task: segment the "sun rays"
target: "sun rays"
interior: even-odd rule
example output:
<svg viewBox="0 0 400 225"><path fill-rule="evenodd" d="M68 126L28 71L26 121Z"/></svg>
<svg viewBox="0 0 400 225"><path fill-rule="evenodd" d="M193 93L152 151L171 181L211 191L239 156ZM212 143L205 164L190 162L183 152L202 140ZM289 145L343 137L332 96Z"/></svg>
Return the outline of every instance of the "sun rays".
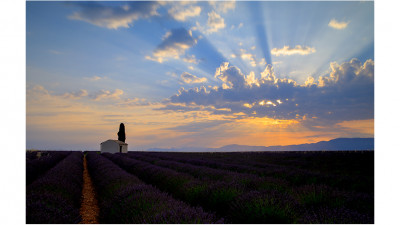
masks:
<svg viewBox="0 0 400 225"><path fill-rule="evenodd" d="M58 136L63 137L47 146L64 146L76 139L75 147L97 148L98 142L111 134L104 131L112 129L114 123L125 122L137 148L144 149L152 147L193 146L218 147L229 144L263 145L296 144L330 139L345 136L373 136L373 70L374 66L373 3L341 2L214 2L70 2L66 4L59 2L27 2L27 147L37 147L49 137ZM354 121L363 121L361 126L356 126Z"/></svg>

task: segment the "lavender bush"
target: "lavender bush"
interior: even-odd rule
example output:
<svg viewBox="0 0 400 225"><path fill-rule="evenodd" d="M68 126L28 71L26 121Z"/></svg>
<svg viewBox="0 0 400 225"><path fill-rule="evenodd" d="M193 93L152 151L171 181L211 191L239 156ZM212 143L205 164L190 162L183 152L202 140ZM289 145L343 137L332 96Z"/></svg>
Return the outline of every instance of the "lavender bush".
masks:
<svg viewBox="0 0 400 225"><path fill-rule="evenodd" d="M211 154L207 153L173 153L151 152L133 152L128 155L139 159L144 156L151 157L195 165L244 173L252 173L260 176L273 177L279 179L285 179L291 184L295 186L310 184L323 183L327 185L343 189L366 192L373 192L373 160L373 153L369 152L364 153L344 152L257 152L235 153L215 153ZM345 169L346 173L337 173L338 168L332 165L338 165L340 171ZM363 174L355 174L351 171L361 171Z"/></svg>
<svg viewBox="0 0 400 225"><path fill-rule="evenodd" d="M358 212L344 207L340 207L334 208L322 206L314 209L310 209L305 212L298 222L301 223L306 223L311 224L309 223L322 224L351 224L372 224L374 219L370 215L362 214Z"/></svg>
<svg viewBox="0 0 400 225"><path fill-rule="evenodd" d="M37 159L37 155L38 151L26 151L26 159L28 160L32 160Z"/></svg>
<svg viewBox="0 0 400 225"><path fill-rule="evenodd" d="M144 183L136 177L128 173L116 165L111 161L100 155L93 153L88 153L87 156L88 167L97 191L100 205L100 222L103 223L220 223L224 220L219 220L212 214L206 213L199 207L192 207L181 201L175 200L169 195L151 186Z"/></svg>
<svg viewBox="0 0 400 225"><path fill-rule="evenodd" d="M45 153L39 158L36 158L31 160L27 160L26 163L26 184L28 185L38 178L51 168L53 167L59 162L71 153L72 152L62 151L53 151L51 152L49 151ZM37 154L36 151L35 154Z"/></svg>
<svg viewBox="0 0 400 225"><path fill-rule="evenodd" d="M106 153L102 154L129 172L137 176L144 181L153 185L154 185L160 189L170 193L175 197L184 201L188 202L192 205L199 205L209 211L214 211L220 216L224 216L229 204L244 191L244 185L234 182L214 181L206 179L204 180L199 180L188 174L178 172L174 170L157 166L149 163L126 157L124 154L110 154Z"/></svg>
<svg viewBox="0 0 400 225"><path fill-rule="evenodd" d="M227 219L236 223L292 223L296 222L297 215L296 214L296 208L299 206L295 199L293 199L290 195L278 192L273 190L274 191L251 191L242 195L233 202L230 206Z"/></svg>
<svg viewBox="0 0 400 225"><path fill-rule="evenodd" d="M83 154L80 152L73 152L51 169L43 176L38 179L31 184L27 186L26 195L26 223L79 223L81 219L79 212L83 180Z"/></svg>
<svg viewBox="0 0 400 225"><path fill-rule="evenodd" d="M348 223L373 223L374 206L373 193L369 180L374 179L361 169L361 174L357 175L353 173L353 181L347 175L334 172L302 169L301 167L312 167L303 160L315 160L326 157L318 153L278 153L269 155L260 153L255 154L245 153L236 154L224 153L225 159L218 154L196 153L166 153L144 152L133 152L128 154L108 155L107 156L126 169L160 188L167 184L170 177L186 176L187 180L179 185L171 186L165 190L192 204L197 204L208 210L214 211L224 216L227 223ZM259 160L254 161L254 155L262 157L272 156L278 159L270 159L264 168ZM344 153L328 153L338 160L347 155ZM361 181L368 186L361 188L354 186L355 181ZM288 166L284 158L299 165ZM369 163L369 160L365 160L361 163ZM343 170L343 168L336 168L336 170ZM304 154L308 157L301 158ZM353 153L349 153L354 159Z"/></svg>
<svg viewBox="0 0 400 225"><path fill-rule="evenodd" d="M288 183L281 179L270 177L260 177L253 174L246 173L242 172L241 173L227 170L210 168L210 167L194 165L189 163L183 163L175 161L169 160L165 160L154 157L149 156L128 154L129 157L137 159L148 162L161 167L172 169L176 171L184 173L189 174L198 179L207 179L219 181L223 181L240 184L247 190L264 189L275 189L284 190L288 188Z"/></svg>

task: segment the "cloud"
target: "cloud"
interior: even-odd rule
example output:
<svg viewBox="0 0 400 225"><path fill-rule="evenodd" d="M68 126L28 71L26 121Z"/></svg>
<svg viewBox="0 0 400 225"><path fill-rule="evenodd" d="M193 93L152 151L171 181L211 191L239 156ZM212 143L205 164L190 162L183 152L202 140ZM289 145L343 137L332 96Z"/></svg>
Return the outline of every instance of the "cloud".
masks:
<svg viewBox="0 0 400 225"><path fill-rule="evenodd" d="M124 93L123 90L119 89L117 89L113 92L111 92L107 90L102 90L91 96L95 101L111 99L120 99L120 96Z"/></svg>
<svg viewBox="0 0 400 225"><path fill-rule="evenodd" d="M331 19L328 25L333 28L336 29L345 29L350 22L350 21L345 22L345 21L340 22L335 19Z"/></svg>
<svg viewBox="0 0 400 225"><path fill-rule="evenodd" d="M123 95L123 90L117 89L113 92L106 90L101 90L95 93L89 94L87 90L83 89L73 92L66 92L63 94L56 94L49 91L47 89L40 85L34 85L36 86L31 86L27 88L27 96L28 96L33 99L42 99L46 98L50 99L59 100L63 99L68 100L74 100L79 99L85 97L89 97L94 100L96 101L110 99L120 99L121 95Z"/></svg>
<svg viewBox="0 0 400 225"><path fill-rule="evenodd" d="M178 21L187 21L185 20L189 17L195 17L200 15L201 11L201 7L191 5L186 7L181 5L176 5L168 10L169 15Z"/></svg>
<svg viewBox="0 0 400 225"><path fill-rule="evenodd" d="M236 5L236 2L234 1L209 1L208 3L218 12L226 13L227 12L230 10L234 10Z"/></svg>
<svg viewBox="0 0 400 225"><path fill-rule="evenodd" d="M370 119L366 120L362 120L346 121L341 122L336 125L339 126L351 132L365 133L369 134L373 136L374 134L374 119Z"/></svg>
<svg viewBox="0 0 400 225"><path fill-rule="evenodd" d="M178 3L182 5L186 5L195 4L198 2L193 0L189 0L187 1L179 1Z"/></svg>
<svg viewBox="0 0 400 225"><path fill-rule="evenodd" d="M207 82L207 78L204 77L200 78L196 76L186 72L182 73L180 77L181 77L181 80L185 83L190 84L203 83Z"/></svg>
<svg viewBox="0 0 400 225"><path fill-rule="evenodd" d="M85 77L84 79L92 81L97 81L101 79L104 79L105 77L94 76L92 77Z"/></svg>
<svg viewBox="0 0 400 225"><path fill-rule="evenodd" d="M207 33L212 33L217 32L217 31L226 27L226 25L223 18L218 14L214 11L208 13L208 17L207 26L208 26Z"/></svg>
<svg viewBox="0 0 400 225"><path fill-rule="evenodd" d="M357 58L341 64L331 63L330 73L315 79L308 79L304 84L300 84L290 79L280 79L276 78L272 65L267 65L264 71L257 78L253 72L246 76L237 67L224 63L216 70L215 77L221 81L222 85L216 88L208 88L204 86L188 89L181 88L178 93L165 101L165 106L159 110L188 111L194 111L199 110L210 111L215 114L242 114L249 117L265 117L277 119L297 120L310 125L333 124L343 121L372 119L374 115L374 62L368 59L362 64Z"/></svg>
<svg viewBox="0 0 400 225"><path fill-rule="evenodd" d="M121 27L128 28L133 25L133 22L139 19L144 18L148 18L152 16L158 15L157 10L160 5L156 2L126 2L122 5L116 2L106 5L96 2L77 2L73 3L68 3L80 7L80 11L75 12L67 17L70 19L84 21L89 23L100 27L104 27L110 29L117 29Z"/></svg>
<svg viewBox="0 0 400 225"><path fill-rule="evenodd" d="M197 20L196 22L196 26L194 26L190 29L193 30L193 31L198 30L203 33L209 34L214 33L220 30L225 28L226 26L224 19L218 14L214 11L212 11L208 13L208 17L207 24L204 26L202 26ZM231 27L232 30L234 27L233 25L233 28Z"/></svg>
<svg viewBox="0 0 400 225"><path fill-rule="evenodd" d="M88 96L88 91L83 89L79 90L81 91L75 92L66 92L66 93L61 96L68 99L79 99L83 97Z"/></svg>
<svg viewBox="0 0 400 225"><path fill-rule="evenodd" d="M208 121L194 122L188 124L171 127L165 129L179 132L201 133L205 131L209 131L214 129L219 126L223 124L229 123L232 121L228 120L206 120Z"/></svg>
<svg viewBox="0 0 400 225"><path fill-rule="evenodd" d="M250 64L252 67L256 67L257 66L256 57L254 54L248 53L243 49L240 49L241 52L239 56L244 60L247 60Z"/></svg>
<svg viewBox="0 0 400 225"><path fill-rule="evenodd" d="M187 30L183 28L173 29L169 31L164 35L162 43L154 50L152 56L145 56L146 59L155 61L161 63L169 59L169 58L176 59L180 59L180 56L184 54L186 50L193 46L197 43L197 39L192 36L192 32Z"/></svg>
<svg viewBox="0 0 400 225"><path fill-rule="evenodd" d="M296 45L294 48L288 47L290 46L285 46L282 48L281 49L275 48L271 50L271 54L276 56L294 55L296 54L301 55L306 55L317 52L316 51L315 48L311 47L305 46Z"/></svg>
<svg viewBox="0 0 400 225"><path fill-rule="evenodd" d="M323 87L328 87L338 85L346 85L350 82L364 82L373 81L374 73L374 62L370 59L363 64L357 59L353 59L349 62L347 62L340 65L335 62L330 63L330 68L332 72L331 72L329 76L323 76L319 77L318 82L318 86ZM363 78L366 79L368 80L363 80Z"/></svg>
<svg viewBox="0 0 400 225"><path fill-rule="evenodd" d="M40 85L33 85L35 86L28 87L27 90L27 96L39 95L46 96L50 96L50 95L49 91L42 86Z"/></svg>
<svg viewBox="0 0 400 225"><path fill-rule="evenodd" d="M216 69L215 76L215 78L217 78L221 80L226 86L224 87L231 88L242 88L245 84L245 78L241 72L239 68L233 66L229 67L229 63L227 62L226 62L220 65L220 67Z"/></svg>
<svg viewBox="0 0 400 225"><path fill-rule="evenodd" d="M189 55L185 56L182 60L185 62L189 63L198 64L199 62L200 61L196 59L195 55Z"/></svg>
<svg viewBox="0 0 400 225"><path fill-rule="evenodd" d="M253 54L249 53L243 53L240 55L242 59L247 60L249 61L252 67L256 67L257 65L256 61L255 60L255 56Z"/></svg>
<svg viewBox="0 0 400 225"><path fill-rule="evenodd" d="M148 106L154 104L148 101L144 98L135 98L131 99L127 98L129 99L124 99L124 100L116 104L119 106L126 107L145 106Z"/></svg>
<svg viewBox="0 0 400 225"><path fill-rule="evenodd" d="M234 26L236 25L231 25L231 30L235 29L235 28L239 29L243 27L243 23L239 23L237 27Z"/></svg>
<svg viewBox="0 0 400 225"><path fill-rule="evenodd" d="M263 66L267 65L267 63L265 59L266 58L262 58L259 62L260 67L261 66Z"/></svg>
<svg viewBox="0 0 400 225"><path fill-rule="evenodd" d="M267 64L264 57L257 63L256 56L255 54L249 53L244 49L240 49L240 53L238 54L231 54L230 57L233 58L240 57L240 58L249 62L252 67L256 67L257 65L264 66ZM250 49L254 50L255 48L255 46L254 46Z"/></svg>
<svg viewBox="0 0 400 225"><path fill-rule="evenodd" d="M44 87L40 85L36 85L32 86L27 87L27 96L28 96L34 99L38 99L49 98L56 99L60 100L61 98L66 99L80 99L80 98L88 96L88 91L83 89L80 90L75 92L67 92L63 94L56 94L52 93L49 91Z"/></svg>

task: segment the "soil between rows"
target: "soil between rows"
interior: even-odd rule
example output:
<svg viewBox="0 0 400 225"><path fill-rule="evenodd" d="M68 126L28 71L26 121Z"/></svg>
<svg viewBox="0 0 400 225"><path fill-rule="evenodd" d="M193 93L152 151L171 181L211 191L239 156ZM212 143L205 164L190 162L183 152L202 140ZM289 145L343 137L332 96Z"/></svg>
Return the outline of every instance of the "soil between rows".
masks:
<svg viewBox="0 0 400 225"><path fill-rule="evenodd" d="M80 212L82 219L80 223L83 224L98 224L99 212L98 202L96 196L95 190L87 168L87 164L86 157L85 155L83 163L84 164L83 179L82 201L81 205Z"/></svg>

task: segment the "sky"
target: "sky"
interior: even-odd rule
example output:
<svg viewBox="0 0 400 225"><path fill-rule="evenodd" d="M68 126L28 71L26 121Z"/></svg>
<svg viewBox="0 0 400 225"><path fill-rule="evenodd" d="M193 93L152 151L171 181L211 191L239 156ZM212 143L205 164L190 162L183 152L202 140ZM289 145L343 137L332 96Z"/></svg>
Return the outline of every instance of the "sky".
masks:
<svg viewBox="0 0 400 225"><path fill-rule="evenodd" d="M366 1L354 2L228 2L37 2L27 1L26 9L26 149L98 150L100 142L117 138L119 123L124 122L129 150L143 150L156 147L219 147L231 144L263 146L311 143L341 137L374 137L374 3Z"/></svg>

